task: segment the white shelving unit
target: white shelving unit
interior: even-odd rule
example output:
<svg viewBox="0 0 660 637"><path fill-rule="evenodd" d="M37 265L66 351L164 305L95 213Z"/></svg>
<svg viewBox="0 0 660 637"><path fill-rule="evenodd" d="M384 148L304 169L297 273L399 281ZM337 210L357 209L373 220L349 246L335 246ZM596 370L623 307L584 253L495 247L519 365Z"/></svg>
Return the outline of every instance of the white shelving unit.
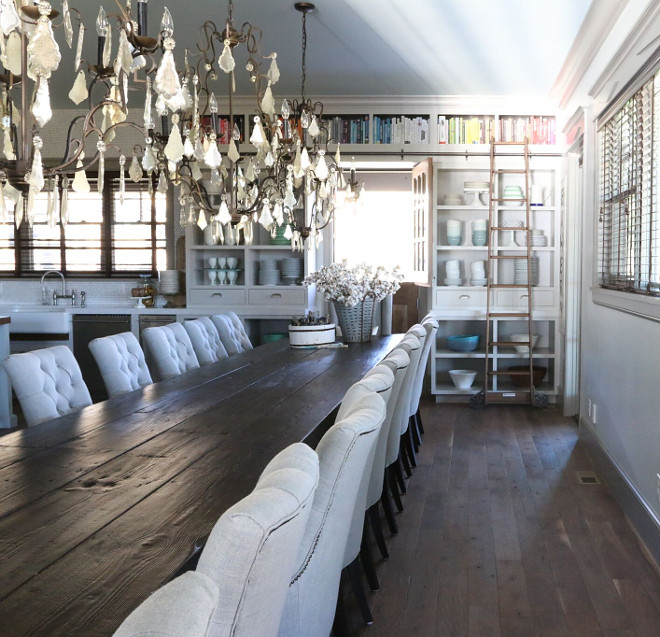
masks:
<svg viewBox="0 0 660 637"><path fill-rule="evenodd" d="M470 284L472 261L482 261L487 268L487 245L474 245L472 241L472 221L488 219L488 195L464 191L465 181L489 182L489 161L487 156L440 156L419 164L413 179L413 190L428 188L427 196L416 194L416 258L419 273L425 272L427 289L425 311L437 319L440 325L431 355L431 390L437 401L465 401L484 387L486 320L486 286ZM546 395L551 403L556 400L560 384L561 358L559 332L561 317L559 298L560 254L560 181L561 157L545 148L543 156L531 154L530 163L531 184L543 187L543 204L531 207L531 228L542 231L547 240L547 245L533 247L533 256L538 257L538 284L533 286L532 296L534 333L540 336L532 354L535 365L546 367L548 371L538 390ZM495 291L494 310L526 306L526 292L518 289L500 289ZM493 349L494 369L504 370L510 366L524 364L528 359L511 347ZM479 347L474 352L458 352L447 349L447 336L477 333L480 337ZM515 318L492 319L491 331L494 340L504 340L501 336L527 331ZM499 227L524 221L524 209L521 205L498 205ZM454 386L448 373L450 369L470 369L478 373L470 390L459 390ZM504 254L525 254L525 248L515 243L515 230L513 226L511 231L503 232L494 251ZM504 283L514 282L513 260L497 261L495 280ZM459 261L460 285L445 285L447 261ZM463 237L458 245L448 244L447 220L459 221ZM496 187L501 193L506 185L522 185L523 175L500 175ZM498 378L501 391L512 387L506 375ZM425 234L425 243L423 250L419 243ZM418 231L425 222L427 233ZM461 203L453 203L456 197L461 197ZM427 250L426 258L418 256ZM521 158L511 157L512 167L516 159ZM518 236L520 245L524 237Z"/></svg>

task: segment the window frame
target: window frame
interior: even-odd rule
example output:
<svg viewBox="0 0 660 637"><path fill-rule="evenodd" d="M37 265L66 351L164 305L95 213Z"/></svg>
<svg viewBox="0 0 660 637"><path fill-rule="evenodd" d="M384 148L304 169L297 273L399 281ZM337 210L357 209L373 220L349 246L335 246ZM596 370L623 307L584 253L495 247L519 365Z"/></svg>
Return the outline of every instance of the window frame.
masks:
<svg viewBox="0 0 660 637"><path fill-rule="evenodd" d="M113 255L116 249L113 239L113 227L116 218L114 212L114 199L119 190L119 172L106 171L102 196L101 245L100 268L93 270L70 269L66 267L66 248L64 229L58 222L61 262L65 265L60 269L68 279L130 279L142 275L157 276L158 270L156 257L158 249L157 242L158 226L163 225L165 233L165 250L168 263L172 260L174 197L171 187L165 195L165 221L161 223L157 221L155 208L156 182L152 181L153 191L149 224L151 228L150 236L152 269L116 270ZM19 228L14 227L15 270L0 270L0 280L40 278L45 270L26 269L25 264L28 259L21 259L22 252L31 248L25 246L29 229L25 219ZM137 190L137 185L127 178L125 183L126 191ZM88 177L93 186L97 175L90 173ZM142 184L146 190L146 178Z"/></svg>

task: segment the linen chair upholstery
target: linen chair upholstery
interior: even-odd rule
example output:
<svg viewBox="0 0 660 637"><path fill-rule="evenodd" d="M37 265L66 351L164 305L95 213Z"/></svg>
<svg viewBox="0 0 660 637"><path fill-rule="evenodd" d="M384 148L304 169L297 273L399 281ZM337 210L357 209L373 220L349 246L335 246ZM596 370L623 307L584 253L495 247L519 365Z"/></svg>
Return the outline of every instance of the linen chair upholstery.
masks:
<svg viewBox="0 0 660 637"><path fill-rule="evenodd" d="M253 348L242 323L239 317L233 312L229 312L224 314L212 315L211 318L217 329L221 340L227 352L231 356Z"/></svg>
<svg viewBox="0 0 660 637"><path fill-rule="evenodd" d="M132 331L93 339L89 344L89 348L97 364L106 388L109 397L120 395L143 387L153 382L145 360L144 353Z"/></svg>
<svg viewBox="0 0 660 637"><path fill-rule="evenodd" d="M342 563L352 516L364 467L377 439L378 433L386 412L384 400L378 395L371 392L358 400L353 411L334 424L323 437L316 449L319 456L320 477L308 523L288 593L284 612L278 633L279 637L328 637L332 627L337 600Z"/></svg>
<svg viewBox="0 0 660 637"><path fill-rule="evenodd" d="M201 554L197 570L215 581L219 591L219 600L210 621L208 637L275 637L303 536L310 515L312 503L319 476L319 464L316 452L303 443L297 443L281 452L264 471L252 493L225 512L215 525Z"/></svg>
<svg viewBox="0 0 660 637"><path fill-rule="evenodd" d="M418 364L422 345L418 337L413 333L408 332L399 344L395 349L401 348L408 354L410 361L402 382L394 409L393 416L392 432L395 437L399 437L407 431L408 425L408 413L415 374L416 366ZM388 443L388 460L391 460L395 450ZM398 455L398 446L396 454Z"/></svg>
<svg viewBox="0 0 660 637"><path fill-rule="evenodd" d="M427 319L421 324L425 331L425 335L423 345L420 354L411 392L411 402L409 408L409 417L415 416L419 407L430 349L438 327L438 322L434 319Z"/></svg>
<svg viewBox="0 0 660 637"><path fill-rule="evenodd" d="M10 355L3 364L20 404L28 426L34 425L75 411L92 404L90 394L81 374L79 366L71 350L66 346L61 345L23 353Z"/></svg>
<svg viewBox="0 0 660 637"><path fill-rule="evenodd" d="M221 340L216 327L212 320L208 317L201 317L197 319L183 321L183 325L190 338L195 354L201 366L207 365L228 357L228 354Z"/></svg>
<svg viewBox="0 0 660 637"><path fill-rule="evenodd" d="M199 363L187 332L181 323L176 322L164 326L150 327L144 329L142 335L145 342L158 380L163 380L177 376L185 372L199 367Z"/></svg>
<svg viewBox="0 0 660 637"><path fill-rule="evenodd" d="M377 441L365 465L359 488L346 546L343 564L344 568L359 556L363 530L364 516L367 507L367 493L377 453L384 453L386 442L386 436L383 440L383 420ZM394 380L394 374L388 366L378 365L373 368L359 381L349 388L342 402L337 415L337 421L343 418L354 410L356 405L365 394L372 393L377 393L388 405Z"/></svg>
<svg viewBox="0 0 660 637"><path fill-rule="evenodd" d="M113 637L207 637L210 618L218 603L219 593L216 585L208 576L190 570L158 589L129 615L115 632Z"/></svg>
<svg viewBox="0 0 660 637"><path fill-rule="evenodd" d="M396 348L384 359L382 364L387 366L393 371L394 379L389 399L387 403L387 411L385 420L383 424L384 438L381 451L377 451L374 461L374 465L367 495L367 507L371 507L380 499L383 486L383 476L385 467L396 461L399 449L399 434L398 430L392 433L393 429L392 425L394 412L400 391L410 362L410 357L404 348Z"/></svg>

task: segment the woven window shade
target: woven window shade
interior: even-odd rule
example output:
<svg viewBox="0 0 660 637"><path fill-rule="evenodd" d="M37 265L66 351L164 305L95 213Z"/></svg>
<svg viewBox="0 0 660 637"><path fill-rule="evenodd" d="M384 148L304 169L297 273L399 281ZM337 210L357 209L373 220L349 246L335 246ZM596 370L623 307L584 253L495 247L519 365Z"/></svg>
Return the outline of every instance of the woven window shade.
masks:
<svg viewBox="0 0 660 637"><path fill-rule="evenodd" d="M599 283L602 287L632 292L656 295L660 293L660 231L658 215L658 163L660 156L660 123L655 115L655 107L660 104L660 73L656 74L645 83L600 127L599 134L601 161L601 173L598 265Z"/></svg>

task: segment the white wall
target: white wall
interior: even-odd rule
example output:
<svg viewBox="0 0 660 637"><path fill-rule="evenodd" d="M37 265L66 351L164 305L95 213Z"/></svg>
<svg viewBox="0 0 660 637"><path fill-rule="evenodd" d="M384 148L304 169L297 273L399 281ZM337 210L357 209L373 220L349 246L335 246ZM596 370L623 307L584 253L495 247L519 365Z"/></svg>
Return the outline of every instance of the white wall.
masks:
<svg viewBox="0 0 660 637"><path fill-rule="evenodd" d="M583 236L583 277L581 331L581 379L580 418L581 426L589 429L631 488L638 493L651 518L660 518L660 503L658 499L656 474L660 472L660 323L597 304L594 300L594 255L597 211L598 171L594 117L617 91L622 89L635 71L648 59L657 45L649 46L660 31L660 3L631 0L603 47L586 71L582 84L574 94L567 110L568 117L578 105L585 106L591 115L587 118L584 167L585 187L582 224ZM596 408L596 423L589 414L589 400Z"/></svg>

